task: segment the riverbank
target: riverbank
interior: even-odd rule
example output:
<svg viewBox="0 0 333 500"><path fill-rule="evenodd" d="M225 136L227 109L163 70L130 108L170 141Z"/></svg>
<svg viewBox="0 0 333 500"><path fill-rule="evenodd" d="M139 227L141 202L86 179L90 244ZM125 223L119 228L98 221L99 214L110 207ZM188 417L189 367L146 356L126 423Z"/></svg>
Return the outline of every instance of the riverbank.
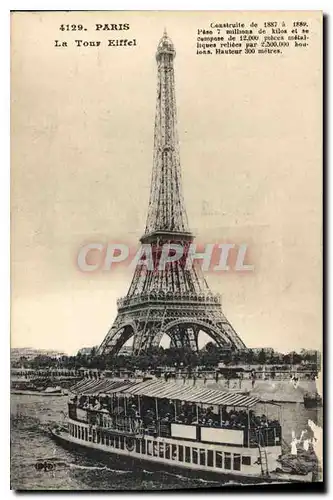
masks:
<svg viewBox="0 0 333 500"><path fill-rule="evenodd" d="M183 376L177 376L168 379L168 383L190 386L201 386L218 390L244 393L258 397L263 401L300 403L304 403L304 396L309 394L313 396L317 394L321 394L317 380L301 379L295 383L289 379L280 380L256 378L254 384L250 378L236 378L226 379L220 376L217 381L212 377L191 378ZM90 378L92 377L73 376L69 377L59 376L49 376L46 383L51 386L56 385L67 390L83 378ZM23 377L12 376L11 380L13 389L24 389L26 384L28 387L32 381ZM126 379L135 380L142 380L142 378L163 378L148 373L137 377L130 376L126 377L106 377L116 380L122 380ZM103 378L103 374L94 374L94 378ZM38 378L35 380L44 380Z"/></svg>

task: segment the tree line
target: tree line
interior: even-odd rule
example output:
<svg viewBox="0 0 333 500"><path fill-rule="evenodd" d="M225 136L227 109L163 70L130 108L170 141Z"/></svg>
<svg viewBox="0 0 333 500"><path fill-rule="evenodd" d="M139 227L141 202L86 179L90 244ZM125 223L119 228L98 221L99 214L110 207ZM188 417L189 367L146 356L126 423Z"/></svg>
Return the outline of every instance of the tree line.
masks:
<svg viewBox="0 0 333 500"><path fill-rule="evenodd" d="M171 348L152 348L146 352L135 355L119 355L115 357L97 355L95 347L89 354L83 354L79 352L74 356L53 357L44 355L38 355L32 359L22 357L17 361L12 363L12 366L36 369L51 368L76 369L81 368L105 370L125 370L132 371L136 369L144 371L166 367L191 370L201 366L207 369L215 369L221 363L227 366L240 365L276 365L280 366L301 365L310 369L319 368L320 364L320 356L318 352L303 350L299 353L293 351L287 354L283 354L273 351L268 353L265 349L257 350L249 349L238 351L229 350L224 351L210 341L201 351L195 353L189 349Z"/></svg>

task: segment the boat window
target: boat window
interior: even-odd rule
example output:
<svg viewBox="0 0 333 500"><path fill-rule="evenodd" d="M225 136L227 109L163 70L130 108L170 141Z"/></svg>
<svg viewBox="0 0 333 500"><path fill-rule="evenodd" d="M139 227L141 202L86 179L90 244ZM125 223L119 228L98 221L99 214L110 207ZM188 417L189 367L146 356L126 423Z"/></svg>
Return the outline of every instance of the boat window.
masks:
<svg viewBox="0 0 333 500"><path fill-rule="evenodd" d="M135 450L136 448L136 453L140 453L140 439L136 439L136 446Z"/></svg>
<svg viewBox="0 0 333 500"><path fill-rule="evenodd" d="M105 442L105 436L103 431L101 431L101 443L104 444Z"/></svg>
<svg viewBox="0 0 333 500"><path fill-rule="evenodd" d="M221 452L216 451L216 458L215 456L216 463L216 467L221 468L223 467L223 453Z"/></svg>
<svg viewBox="0 0 333 500"><path fill-rule="evenodd" d="M85 441L88 441L88 430L89 429L85 428Z"/></svg>
<svg viewBox="0 0 333 500"><path fill-rule="evenodd" d="M124 449L124 437L122 436L120 436L120 448L123 449Z"/></svg>
<svg viewBox="0 0 333 500"><path fill-rule="evenodd" d="M198 449L196 448L192 448L192 461L194 464L198 464Z"/></svg>
<svg viewBox="0 0 333 500"><path fill-rule="evenodd" d="M165 446L165 458L169 460L170 458L170 444L166 443Z"/></svg>
<svg viewBox="0 0 333 500"><path fill-rule="evenodd" d="M185 462L190 463L191 461L191 451L190 447L186 446L185 449Z"/></svg>
<svg viewBox="0 0 333 500"><path fill-rule="evenodd" d="M184 460L184 456L183 447L184 446L180 445L178 447L178 460L182 462Z"/></svg>
<svg viewBox="0 0 333 500"><path fill-rule="evenodd" d="M96 432L94 429L92 433L93 438L93 442L96 442Z"/></svg>
<svg viewBox="0 0 333 500"><path fill-rule="evenodd" d="M142 448L141 452L142 454L146 454L146 440L143 439L142 442Z"/></svg>
<svg viewBox="0 0 333 500"><path fill-rule="evenodd" d="M96 442L99 443L100 443L101 438L100 431L97 431L96 434Z"/></svg>
<svg viewBox="0 0 333 500"><path fill-rule="evenodd" d="M76 419L77 415L77 409L75 405L70 405L69 403L68 408L69 418L74 419Z"/></svg>
<svg viewBox="0 0 333 500"><path fill-rule="evenodd" d="M161 423L160 426L160 436L165 437L169 437L171 434L171 428L170 424Z"/></svg>
<svg viewBox="0 0 333 500"><path fill-rule="evenodd" d="M233 467L234 470L236 470L240 471L241 469L241 458L240 454L234 454Z"/></svg>
<svg viewBox="0 0 333 500"><path fill-rule="evenodd" d="M230 470L231 468L231 453L225 452L225 464L224 468Z"/></svg>
<svg viewBox="0 0 333 500"><path fill-rule="evenodd" d="M114 444L114 436L111 435L110 438L110 446L112 447L116 446Z"/></svg>
<svg viewBox="0 0 333 500"><path fill-rule="evenodd" d="M119 446L119 440L118 436L115 436L115 440L114 438L115 444L115 448L117 448L118 450Z"/></svg>
<svg viewBox="0 0 333 500"><path fill-rule="evenodd" d="M177 446L173 444L172 445L172 460L177 460Z"/></svg>
<svg viewBox="0 0 333 500"><path fill-rule="evenodd" d="M105 436L105 442L106 446L109 446L109 436L107 433Z"/></svg>
<svg viewBox="0 0 333 500"><path fill-rule="evenodd" d="M212 450L208 450L207 453L207 466L212 467L213 467L213 452Z"/></svg>
<svg viewBox="0 0 333 500"><path fill-rule="evenodd" d="M164 443L160 443L159 446L159 456L160 458L164 458Z"/></svg>
<svg viewBox="0 0 333 500"><path fill-rule="evenodd" d="M152 442L149 440L147 440L147 455L152 455Z"/></svg>
<svg viewBox="0 0 333 500"><path fill-rule="evenodd" d="M249 456L243 456L242 459L242 464L245 465L251 465L251 457Z"/></svg>
<svg viewBox="0 0 333 500"><path fill-rule="evenodd" d="M156 441L153 441L153 456L156 456L154 457L158 456L158 445Z"/></svg>
<svg viewBox="0 0 333 500"><path fill-rule="evenodd" d="M206 450L204 449L200 449L200 465L204 465L205 467L206 463Z"/></svg>

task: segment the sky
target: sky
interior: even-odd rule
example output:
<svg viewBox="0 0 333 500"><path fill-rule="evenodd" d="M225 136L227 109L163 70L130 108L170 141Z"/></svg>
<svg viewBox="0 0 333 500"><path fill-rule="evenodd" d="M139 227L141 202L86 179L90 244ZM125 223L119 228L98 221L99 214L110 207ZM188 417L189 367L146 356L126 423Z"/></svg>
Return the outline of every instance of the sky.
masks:
<svg viewBox="0 0 333 500"><path fill-rule="evenodd" d="M127 294L133 271L124 265L111 272L82 273L76 264L78 250L87 242L121 242L136 248L145 227L151 176L156 88L156 48L165 26L176 47L175 67L177 108L184 196L190 225L199 242L248 243L253 273L208 273L207 280L212 290L221 293L223 311L248 347L272 347L283 352L305 348L321 348L322 324L321 190L322 176L321 46L320 21L312 19L309 49L302 51L291 50L282 56L196 56L196 29L208 26L211 21L232 22L247 14L229 12L221 17L221 13L143 13L113 12L85 13L28 13L12 14L11 52L11 347L34 347L75 353L80 347L97 345L102 341L116 316L116 299ZM101 47L76 48L74 39L103 40L116 37L135 38L138 46L129 48ZM130 23L130 30L123 32L94 32L94 23ZM59 32L60 24L80 23L87 27L87 33ZM54 48L54 39L68 40L67 48Z"/></svg>

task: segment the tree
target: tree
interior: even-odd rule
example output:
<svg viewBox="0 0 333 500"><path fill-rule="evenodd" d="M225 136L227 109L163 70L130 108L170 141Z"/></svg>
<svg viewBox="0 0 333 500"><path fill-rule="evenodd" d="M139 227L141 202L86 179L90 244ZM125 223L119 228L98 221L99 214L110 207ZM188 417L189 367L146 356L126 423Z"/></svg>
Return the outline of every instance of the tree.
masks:
<svg viewBox="0 0 333 500"><path fill-rule="evenodd" d="M21 356L19 359L19 365L24 367L24 368L28 366L29 365L28 360L25 356Z"/></svg>
<svg viewBox="0 0 333 500"><path fill-rule="evenodd" d="M217 350L219 350L217 346L213 341L212 343L211 341L206 344L205 349L208 353L214 353L219 351Z"/></svg>
<svg viewBox="0 0 333 500"><path fill-rule="evenodd" d="M254 364L254 361L255 357L252 349L248 349L245 353L244 359L245 357L245 363L249 364L250 365Z"/></svg>
<svg viewBox="0 0 333 500"><path fill-rule="evenodd" d="M267 360L266 359L266 354L264 350L265 349L261 349L260 353L259 351L258 359L258 363L261 365L262 365L266 364Z"/></svg>
<svg viewBox="0 0 333 500"><path fill-rule="evenodd" d="M222 360L226 365L231 364L233 355L232 356L232 352L230 350L226 350L223 354L222 356Z"/></svg>
<svg viewBox="0 0 333 500"><path fill-rule="evenodd" d="M50 368L56 366L57 361L56 359L46 355L38 355L32 360L31 361L30 366L35 369Z"/></svg>

